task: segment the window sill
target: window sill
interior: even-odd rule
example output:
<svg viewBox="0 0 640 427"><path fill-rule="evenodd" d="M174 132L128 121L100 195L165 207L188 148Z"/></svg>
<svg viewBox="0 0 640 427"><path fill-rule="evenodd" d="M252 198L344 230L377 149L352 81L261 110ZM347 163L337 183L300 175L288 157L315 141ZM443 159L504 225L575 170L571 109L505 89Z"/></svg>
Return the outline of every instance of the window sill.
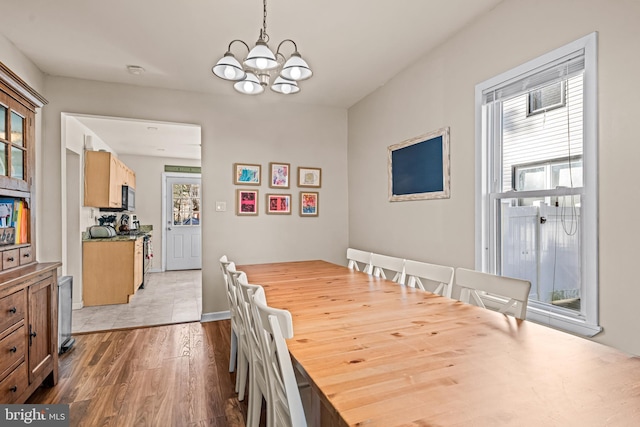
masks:
<svg viewBox="0 0 640 427"><path fill-rule="evenodd" d="M527 308L526 320L530 321L584 337L590 338L596 335L602 331L602 327L596 324L588 323L583 317L577 316L572 316L553 312L529 305ZM491 295L482 295L481 298L486 307L492 309L496 309L507 300Z"/></svg>
<svg viewBox="0 0 640 427"><path fill-rule="evenodd" d="M585 337L593 337L602 331L602 327L596 324L589 324L584 318L578 317L567 316L533 307L528 307L527 312L527 320L548 326Z"/></svg>

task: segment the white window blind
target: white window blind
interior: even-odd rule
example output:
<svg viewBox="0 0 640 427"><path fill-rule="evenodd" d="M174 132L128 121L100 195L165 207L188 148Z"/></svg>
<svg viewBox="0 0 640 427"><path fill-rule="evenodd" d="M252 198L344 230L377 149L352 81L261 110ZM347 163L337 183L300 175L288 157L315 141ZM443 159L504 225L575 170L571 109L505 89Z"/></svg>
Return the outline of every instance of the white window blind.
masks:
<svg viewBox="0 0 640 427"><path fill-rule="evenodd" d="M534 90L556 82L562 81L583 72L585 67L585 61L584 48L544 66L526 73L504 82L496 86L485 89L482 93L482 103L485 104L514 97L514 96Z"/></svg>

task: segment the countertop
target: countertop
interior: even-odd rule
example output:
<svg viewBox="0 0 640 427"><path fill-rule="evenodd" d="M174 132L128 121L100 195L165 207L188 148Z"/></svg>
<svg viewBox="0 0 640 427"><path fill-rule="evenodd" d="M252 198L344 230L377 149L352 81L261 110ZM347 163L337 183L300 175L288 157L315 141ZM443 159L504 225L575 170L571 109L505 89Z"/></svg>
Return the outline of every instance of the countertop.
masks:
<svg viewBox="0 0 640 427"><path fill-rule="evenodd" d="M147 235L152 235L153 229L153 225L141 225L138 230L131 233L133 234L120 234L114 237L106 238L90 238L88 231L83 233L82 241L101 242L107 242L128 241L133 240L140 239Z"/></svg>

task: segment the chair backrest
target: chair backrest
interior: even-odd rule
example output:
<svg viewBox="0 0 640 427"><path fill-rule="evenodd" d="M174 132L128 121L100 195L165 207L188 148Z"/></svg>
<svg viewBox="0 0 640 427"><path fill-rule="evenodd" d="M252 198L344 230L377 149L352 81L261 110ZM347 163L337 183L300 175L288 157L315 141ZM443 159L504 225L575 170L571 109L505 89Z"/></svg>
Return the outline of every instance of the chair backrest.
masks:
<svg viewBox="0 0 640 427"><path fill-rule="evenodd" d="M509 299L505 303L501 305L498 311L502 313L512 312L515 317L522 319L526 318L526 312L531 285L529 281L486 273L476 271L463 268L456 268L456 285L461 288L460 293L460 301L470 303L472 298L475 305L485 308L478 291Z"/></svg>
<svg viewBox="0 0 640 427"><path fill-rule="evenodd" d="M272 413L275 426L307 427L306 421L302 402L289 352L285 340L293 337L293 327L291 313L286 310L277 309L267 306L265 302L254 296L253 301L254 313L256 325L260 332L260 338L270 386Z"/></svg>
<svg viewBox="0 0 640 427"><path fill-rule="evenodd" d="M249 393L252 393L255 397L249 399L250 405L247 420L247 426L253 425L257 425L259 414L259 408L262 407L262 399L258 402L252 402L258 396L264 396L268 406L271 402L271 388L269 385L269 379L266 360L260 339L261 328L256 320L257 312L254 308L255 301L259 301L266 305L267 301L262 286L247 283L246 276L240 275L237 281L240 292L239 305L242 313L241 317L244 323L245 333L251 359L251 375L252 379L250 387L258 387L260 394L256 394L254 390L249 389ZM267 408L267 425L272 425L272 413L271 408ZM254 409L252 405L258 405Z"/></svg>
<svg viewBox="0 0 640 427"><path fill-rule="evenodd" d="M358 271L362 271L366 273L371 274L373 268L371 264L371 252L367 252L352 248L348 248L347 251L348 268ZM359 264L357 263L362 263L362 270Z"/></svg>
<svg viewBox="0 0 640 427"><path fill-rule="evenodd" d="M227 279L225 283L226 287L227 296L230 308L230 316L232 321L236 324L239 322L238 313L238 302L237 297L236 282L235 278L240 274L245 274L236 270L235 262L229 262L226 266L226 275Z"/></svg>
<svg viewBox="0 0 640 427"><path fill-rule="evenodd" d="M404 259L373 253L371 255L371 263L373 267L373 276L378 277L387 278L384 270L388 270L397 274L390 280L403 285L405 281Z"/></svg>
<svg viewBox="0 0 640 427"><path fill-rule="evenodd" d="M238 309L238 313L244 329L249 338L250 350L252 351L260 351L260 346L255 326L255 323L251 307L253 294L257 291L257 289L262 287L258 285L248 284L246 273L242 272L236 276L236 286Z"/></svg>
<svg viewBox="0 0 640 427"><path fill-rule="evenodd" d="M405 272L408 281L406 286L413 287L417 287L423 290L427 290L422 280L429 280L437 283L436 287L433 293L450 298L452 291L454 275L454 268L450 267L411 260L405 260Z"/></svg>
<svg viewBox="0 0 640 427"><path fill-rule="evenodd" d="M222 273L225 284L228 282L227 266L228 266L230 262L229 261L226 255L223 255L219 260Z"/></svg>

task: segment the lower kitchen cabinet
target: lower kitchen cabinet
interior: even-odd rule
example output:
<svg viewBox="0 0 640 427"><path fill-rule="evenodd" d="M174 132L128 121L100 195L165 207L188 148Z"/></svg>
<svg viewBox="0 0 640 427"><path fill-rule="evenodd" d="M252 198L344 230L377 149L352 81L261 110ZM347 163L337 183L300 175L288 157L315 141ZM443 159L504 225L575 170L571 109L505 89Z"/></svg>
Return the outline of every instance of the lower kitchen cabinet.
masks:
<svg viewBox="0 0 640 427"><path fill-rule="evenodd" d="M83 242L83 306L90 306L127 303L134 294L143 281L143 239L141 238L126 240L99 240Z"/></svg>
<svg viewBox="0 0 640 427"><path fill-rule="evenodd" d="M49 385L55 385L58 380L58 366L57 337L58 333L57 270L59 263L42 263L31 265L22 269L0 274L0 404L23 403L43 382Z"/></svg>

